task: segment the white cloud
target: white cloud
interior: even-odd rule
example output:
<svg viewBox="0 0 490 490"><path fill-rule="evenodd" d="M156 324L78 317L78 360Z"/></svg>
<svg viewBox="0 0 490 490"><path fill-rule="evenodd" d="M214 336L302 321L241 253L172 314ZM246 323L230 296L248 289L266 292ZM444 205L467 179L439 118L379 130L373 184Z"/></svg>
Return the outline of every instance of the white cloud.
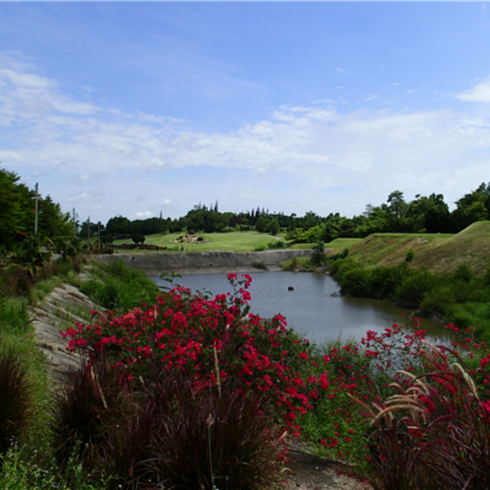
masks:
<svg viewBox="0 0 490 490"><path fill-rule="evenodd" d="M0 121L10 133L0 133L0 162L25 176L42 176L44 188L55 187L61 204L78 207L86 215L100 208L106 219L117 214L136 217L156 216L164 205L180 216L198 202L213 202L219 197L221 210L233 203L243 210L249 201L276 209L286 209L294 202L299 213L312 209L321 214L336 210L344 214L361 213L367 202L373 202L395 189L403 190L408 199L417 193L446 193L453 200L488 178L488 161L490 153L490 117L447 111L372 111L338 112L330 100L306 106L282 106L271 112L269 117L251 124L245 124L233 131L209 133L188 130L182 122L160 115L130 114L77 101L64 94L58 83L38 75L32 67L22 64L6 63L0 59ZM490 101L490 82L485 82L458 96L461 100ZM134 211L134 199L145 194L145 211ZM214 178L203 179L203 169ZM488 89L488 100L482 94Z"/></svg>
<svg viewBox="0 0 490 490"><path fill-rule="evenodd" d="M490 103L490 79L480 83L471 89L463 92L455 96L457 99L469 102L479 102Z"/></svg>
<svg viewBox="0 0 490 490"><path fill-rule="evenodd" d="M137 212L135 213L131 216L130 217L131 220L138 219L145 219L154 217L154 214L147 210L142 212Z"/></svg>

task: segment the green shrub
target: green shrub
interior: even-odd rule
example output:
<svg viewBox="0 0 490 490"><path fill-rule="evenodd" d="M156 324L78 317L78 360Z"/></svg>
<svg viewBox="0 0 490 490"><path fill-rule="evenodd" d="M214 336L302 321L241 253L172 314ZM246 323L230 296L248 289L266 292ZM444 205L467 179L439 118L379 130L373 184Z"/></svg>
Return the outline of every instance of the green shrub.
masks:
<svg viewBox="0 0 490 490"><path fill-rule="evenodd" d="M294 271L299 268L300 263L297 257L293 257L293 258L283 262L281 262L280 266L283 271Z"/></svg>
<svg viewBox="0 0 490 490"><path fill-rule="evenodd" d="M396 289L410 273L405 263L403 263L396 267L385 267L381 266L371 269L371 274L369 280L369 285L370 297L382 299L394 299Z"/></svg>
<svg viewBox="0 0 490 490"><path fill-rule="evenodd" d="M407 262L411 262L413 260L415 253L413 249L411 248L409 249L408 249L406 253L405 260Z"/></svg>
<svg viewBox="0 0 490 490"><path fill-rule="evenodd" d="M313 247L313 253L310 259L310 263L317 267L319 267L323 265L327 262L327 258L325 254L324 243L323 241L318 241Z"/></svg>
<svg viewBox="0 0 490 490"><path fill-rule="evenodd" d="M349 253L349 249L345 247L343 251L336 254L333 254L328 257L328 259L332 262L348 257Z"/></svg>
<svg viewBox="0 0 490 490"><path fill-rule="evenodd" d="M440 285L431 289L424 295L424 299L421 305L422 310L426 313L431 314L444 315L450 306L455 303L454 288L450 285Z"/></svg>
<svg viewBox="0 0 490 490"><path fill-rule="evenodd" d="M394 297L399 301L414 303L418 306L420 304L426 294L440 281L432 274L428 271L424 270L412 270L403 280L396 289Z"/></svg>
<svg viewBox="0 0 490 490"><path fill-rule="evenodd" d="M474 274L470 268L467 264L460 264L457 268L455 272L454 277L456 280L468 283L473 279L474 275Z"/></svg>
<svg viewBox="0 0 490 490"><path fill-rule="evenodd" d="M99 268L95 270L96 279L87 281L82 284L80 288L83 293L88 295L92 300L105 308L117 311L127 311L135 307L140 307L142 303L155 303L158 295L160 291L153 281L148 278L144 272L137 270L132 270L125 265L123 261L115 261L108 268L98 264L95 266Z"/></svg>

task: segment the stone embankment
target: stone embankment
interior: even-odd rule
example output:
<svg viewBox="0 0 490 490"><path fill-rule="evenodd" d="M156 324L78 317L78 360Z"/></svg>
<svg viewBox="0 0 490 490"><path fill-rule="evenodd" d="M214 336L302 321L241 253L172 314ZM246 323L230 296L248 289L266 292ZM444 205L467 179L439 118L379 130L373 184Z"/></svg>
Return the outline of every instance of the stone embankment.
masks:
<svg viewBox="0 0 490 490"><path fill-rule="evenodd" d="M280 263L296 257L310 257L313 250L288 250L274 250L259 252L208 251L210 252L190 253L185 252L175 253L156 252L152 253L129 253L109 255L95 255L94 259L106 265L118 260L123 260L127 266L133 269L143 270L149 276L158 276L164 272L171 272L183 274L200 273L207 273L248 272L264 270L269 271L281 271Z"/></svg>
<svg viewBox="0 0 490 490"><path fill-rule="evenodd" d="M38 305L31 308L30 314L35 333L37 343L48 359L48 369L52 379L58 383L63 383L75 372L81 367L81 357L66 350L66 342L60 333L70 327L75 327L76 322L89 323L92 309L101 310L75 287L68 284L62 284L53 291Z"/></svg>

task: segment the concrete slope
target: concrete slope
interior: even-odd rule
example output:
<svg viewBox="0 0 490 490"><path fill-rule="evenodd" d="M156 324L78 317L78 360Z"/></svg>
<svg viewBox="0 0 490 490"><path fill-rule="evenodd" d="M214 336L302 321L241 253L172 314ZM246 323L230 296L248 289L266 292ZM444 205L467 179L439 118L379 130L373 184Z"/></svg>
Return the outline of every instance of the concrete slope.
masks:
<svg viewBox="0 0 490 490"><path fill-rule="evenodd" d="M50 293L38 306L32 307L30 312L38 345L48 358L48 369L53 380L57 382L64 382L81 366L81 359L79 355L66 351L66 340L61 336L61 332L70 327L75 327L76 322L89 323L91 316L90 311L94 309L100 310L100 307L95 306L88 298L75 287L67 284L63 284Z"/></svg>
<svg viewBox="0 0 490 490"><path fill-rule="evenodd" d="M131 268L145 271L149 276L159 276L162 272L190 273L250 272L263 270L274 271L280 270L280 263L295 257L310 257L313 250L287 250L273 250L261 252L248 252L236 253L232 251L215 251L196 253L167 253L163 252L104 255L96 255L93 259L107 265L117 260L122 260Z"/></svg>

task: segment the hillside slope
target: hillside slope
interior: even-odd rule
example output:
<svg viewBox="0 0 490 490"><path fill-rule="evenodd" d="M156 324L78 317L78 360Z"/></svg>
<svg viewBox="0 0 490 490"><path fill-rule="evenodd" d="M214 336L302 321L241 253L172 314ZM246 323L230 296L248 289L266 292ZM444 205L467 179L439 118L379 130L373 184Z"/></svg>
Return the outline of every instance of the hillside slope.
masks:
<svg viewBox="0 0 490 490"><path fill-rule="evenodd" d="M350 248L350 255L362 261L372 265L395 266L404 261L408 250L412 249L415 253L411 266L417 268L426 268L436 273L445 274L452 274L460 264L467 264L477 274L483 274L490 265L490 221L481 221L473 224L456 235L430 234L372 234Z"/></svg>

